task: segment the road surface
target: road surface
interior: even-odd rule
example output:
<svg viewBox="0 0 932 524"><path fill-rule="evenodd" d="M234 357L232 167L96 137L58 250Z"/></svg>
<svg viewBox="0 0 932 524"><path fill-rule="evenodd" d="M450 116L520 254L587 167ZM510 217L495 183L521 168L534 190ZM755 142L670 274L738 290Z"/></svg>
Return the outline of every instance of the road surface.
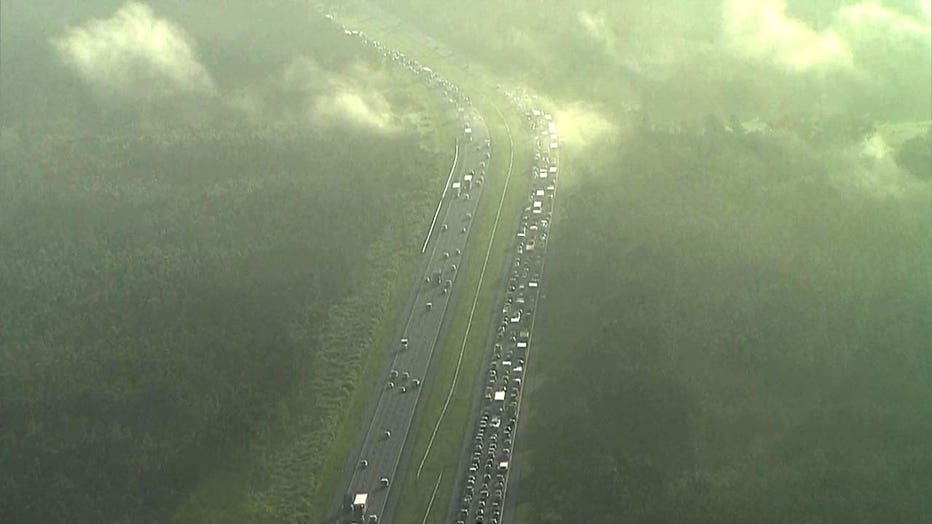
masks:
<svg viewBox="0 0 932 524"><path fill-rule="evenodd" d="M492 154L490 134L484 120L470 104L467 96L427 66L390 49L356 29L343 27L345 34L375 48L394 64L422 80L447 102L451 117L457 119L461 129L455 148L454 161L442 187L438 191L438 205L425 234L421 251L424 258L422 272L413 286L412 297L393 345L391 366L385 372L366 433L351 464L350 480L344 491L344 503L351 502L359 494L367 494L365 507L352 510L345 504L335 520L339 522L369 522L374 515L381 522L392 522L390 502L394 481L419 401L426 392L423 382L437 347L452 295L458 291L467 246L472 230L472 223L484 191L484 180Z"/></svg>

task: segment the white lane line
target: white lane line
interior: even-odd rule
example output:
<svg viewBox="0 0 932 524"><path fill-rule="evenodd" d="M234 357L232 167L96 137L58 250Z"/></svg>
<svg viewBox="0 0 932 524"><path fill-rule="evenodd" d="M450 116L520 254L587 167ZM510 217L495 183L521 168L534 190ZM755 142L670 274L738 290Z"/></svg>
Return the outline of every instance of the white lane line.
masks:
<svg viewBox="0 0 932 524"><path fill-rule="evenodd" d="M427 246L435 226L440 210L454 173L456 167L458 156L459 146L457 137L456 141L455 154L452 167L439 201L428 232L421 250L422 255L426 250Z"/></svg>
<svg viewBox="0 0 932 524"><path fill-rule="evenodd" d="M396 455L395 462L391 470L391 476L394 476L397 471L400 460L410 434L410 427L413 420L413 416L417 409L423 389L419 388L416 392L414 407L411 411L405 429L400 452ZM444 302L440 317L440 322L433 341L430 345L430 350L424 374L429 370L446 314L449 310L452 293ZM427 272L425 276L430 274L431 265L441 247L441 243L434 243L430 256ZM386 489L383 502L378 514L383 514L389 498L392 485ZM477 212L484 191L479 188L479 195L472 207L473 213ZM452 202L445 209L445 222L455 206ZM405 327L405 333L407 333L409 324L415 310L413 306ZM451 279L454 287L461 272L457 272ZM395 359L393 359L393 368L400 367L395 365Z"/></svg>
<svg viewBox="0 0 932 524"><path fill-rule="evenodd" d="M497 212L491 235L477 286L466 329L450 389L440 415L434 428L427 447L417 470L416 479L419 479L421 473L447 409L452 398L456 385L475 312L480 292L496 233L512 173L514 157L514 145L510 128L504 116L493 102L492 106L497 111L505 125L509 140L510 148L510 160L504 188Z"/></svg>
<svg viewBox="0 0 932 524"><path fill-rule="evenodd" d="M383 408L383 401L387 396L387 391L383 388L379 395L375 409L361 447L360 449L361 457L364 456L371 438L371 435L377 421L381 419L380 415ZM408 311L406 323L401 336L407 336L409 329L410 323L417 308L420 291L415 290L415 300ZM432 250L429 256L425 275L430 274L431 269L440 247L438 243ZM397 362L401 355L398 351L394 351L390 365L390 369L395 369L398 367ZM360 471L358 467L354 467L350 485L351 488L356 485L357 473ZM428 358L428 366L433 352L439 332L439 326L438 331L431 346L430 356ZM441 324L448 309L449 304L449 300L447 300L441 313ZM414 284L418 290L422 285L423 277ZM446 207L445 218L449 216L450 211L453 206L451 205ZM454 168L458 155L458 138L454 161ZM417 393L416 399L419 399L421 390L419 389ZM368 470L375 471L370 463ZM453 283L455 284L457 276L453 276ZM406 431L405 439L408 437ZM415 406L418 404L415 400Z"/></svg>
<svg viewBox="0 0 932 524"><path fill-rule="evenodd" d="M439 475L434 489L428 505L423 519L421 524L426 524L428 519L433 502L440 484L443 475L443 471L441 471L440 475Z"/></svg>

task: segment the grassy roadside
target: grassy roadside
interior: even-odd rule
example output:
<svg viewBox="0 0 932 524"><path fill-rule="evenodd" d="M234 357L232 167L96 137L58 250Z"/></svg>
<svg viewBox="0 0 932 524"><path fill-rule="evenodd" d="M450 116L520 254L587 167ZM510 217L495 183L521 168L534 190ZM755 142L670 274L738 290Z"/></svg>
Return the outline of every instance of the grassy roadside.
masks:
<svg viewBox="0 0 932 524"><path fill-rule="evenodd" d="M402 214L399 223L387 225L385 235L365 252L366 268L353 292L330 308L322 327L300 319L292 325L291 336L298 340L323 341L322 349L311 361L312 374L272 408L269 420L263 421L250 437L231 445L220 466L208 472L201 483L176 507L171 522L320 522L332 508L332 487L339 483L344 463L363 425L363 417L350 415L365 413L383 369L398 320L405 307L412 282L418 278L418 248L436 200L437 192L452 159L453 127L435 116L442 114L438 99L414 80L400 82L396 92L415 99L416 114L425 115L410 122L422 137L422 146L434 160L430 166L411 166L418 169L428 168L439 184L418 189L406 202L407 213ZM297 317L311 318L311 312Z"/></svg>
<svg viewBox="0 0 932 524"><path fill-rule="evenodd" d="M522 140L523 118L519 115L505 113L514 143L514 165L497 232L493 243L457 381L456 389L419 478L416 473L446 399L466 333L468 320L507 175L509 164L509 133L496 108L506 107L503 98L432 50L424 48L405 35L392 31L388 33L364 15L357 18L343 17L344 22L431 66L465 91L485 118L490 130L495 150L477 222L467 253L468 261L460 293L456 298L444 341L436 354L431 394L419 407L410 441L412 445L401 473L401 495L395 517L396 522L422 522L439 475L445 472L432 505L430 523L443 520L449 506L461 453L464 434L468 431L479 368L484 360L489 331L489 324L504 277L501 273L513 238L515 221L525 202L530 185L526 174L530 168L531 148L529 141Z"/></svg>

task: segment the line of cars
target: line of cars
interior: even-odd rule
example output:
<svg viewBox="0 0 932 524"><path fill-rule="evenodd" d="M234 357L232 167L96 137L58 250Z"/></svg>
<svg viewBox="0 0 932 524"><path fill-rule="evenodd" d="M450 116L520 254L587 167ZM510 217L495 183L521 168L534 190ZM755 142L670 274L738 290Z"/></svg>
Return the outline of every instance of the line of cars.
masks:
<svg viewBox="0 0 932 524"><path fill-rule="evenodd" d="M361 523L390 522L391 516L387 513L388 494L401 457L420 394L424 391L422 381L427 372L456 279L478 202L487 167L491 157L491 142L484 122L465 96L459 89L433 70L369 37L360 31L341 26L345 35L359 39L362 44L370 47L396 67L409 72L433 89L449 104L451 115L463 127L458 142L464 144L449 181L450 187L444 189L443 214L439 233L429 240L431 247L423 280L417 283L415 302L407 317L389 369L347 488L338 522Z"/></svg>
<svg viewBox="0 0 932 524"><path fill-rule="evenodd" d="M515 239L514 253L500 315L495 320L495 333L485 371L485 381L481 391L481 408L473 432L468 434L470 455L461 466L461 480L457 482L453 522L457 524L478 523L499 524L502 519L513 452L534 316L539 299L540 280L556 191L558 135L552 116L538 109L526 109L529 128L534 133L535 161L531 174L531 189Z"/></svg>

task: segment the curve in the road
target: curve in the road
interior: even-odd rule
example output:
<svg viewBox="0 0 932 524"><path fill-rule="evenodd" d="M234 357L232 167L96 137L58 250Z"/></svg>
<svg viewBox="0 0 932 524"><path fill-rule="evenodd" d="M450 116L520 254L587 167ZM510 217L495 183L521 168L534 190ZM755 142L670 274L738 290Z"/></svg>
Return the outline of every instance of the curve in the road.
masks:
<svg viewBox="0 0 932 524"><path fill-rule="evenodd" d="M439 201L431 223L424 241L421 251L422 254L425 253L432 234L435 227L437 218L439 214L444 200L449 189L452 178L455 171L459 155L459 141L457 138L454 157L450 172Z"/></svg>

